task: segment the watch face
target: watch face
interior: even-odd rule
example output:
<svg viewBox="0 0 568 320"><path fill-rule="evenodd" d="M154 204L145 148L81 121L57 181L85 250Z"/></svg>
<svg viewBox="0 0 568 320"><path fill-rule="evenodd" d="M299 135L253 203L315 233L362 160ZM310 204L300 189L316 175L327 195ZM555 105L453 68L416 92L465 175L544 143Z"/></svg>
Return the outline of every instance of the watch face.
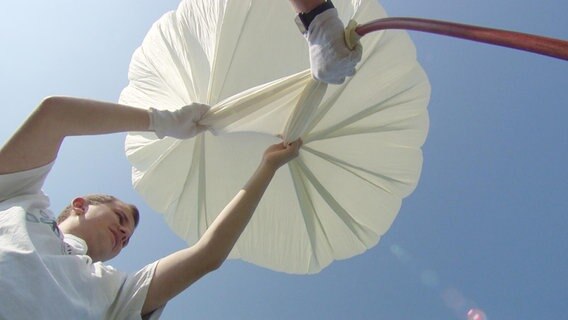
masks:
<svg viewBox="0 0 568 320"><path fill-rule="evenodd" d="M294 19L296 24L298 28L302 34L305 34L307 31L299 15L296 15L295 19Z"/></svg>

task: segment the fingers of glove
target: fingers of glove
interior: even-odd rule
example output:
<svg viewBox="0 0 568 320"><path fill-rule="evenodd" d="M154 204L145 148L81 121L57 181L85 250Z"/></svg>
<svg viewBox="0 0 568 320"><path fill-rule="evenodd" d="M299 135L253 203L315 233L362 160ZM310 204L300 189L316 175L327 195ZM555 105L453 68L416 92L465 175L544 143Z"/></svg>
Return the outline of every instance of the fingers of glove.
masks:
<svg viewBox="0 0 568 320"><path fill-rule="evenodd" d="M317 16L312 23L306 36L309 45L311 70L314 77L318 80L333 84L340 84L344 82L346 77L355 75L355 68L357 64L361 59L362 53L362 47L358 42L354 50L350 50L347 46L343 24L339 18L336 9L332 9L324 12Z"/></svg>
<svg viewBox="0 0 568 320"><path fill-rule="evenodd" d="M318 80L333 84L340 84L344 82L346 77L354 76L358 60L358 53L350 51L346 56L340 57L335 57L331 59L323 57L324 52L316 48L311 54L310 60L312 75Z"/></svg>
<svg viewBox="0 0 568 320"><path fill-rule="evenodd" d="M209 127L204 125L200 125L198 124L195 128L195 135L197 135L206 131L210 128Z"/></svg>
<svg viewBox="0 0 568 320"><path fill-rule="evenodd" d="M193 103L174 111L164 110L158 110L150 107L150 130L153 130L160 139L168 136L180 139L184 139L191 138L206 129L199 128L197 123L206 113L209 109L209 106L203 104Z"/></svg>
<svg viewBox="0 0 568 320"><path fill-rule="evenodd" d="M192 103L192 104L185 106L180 109L176 111L176 115L175 120L177 123L172 127L169 135L176 138L183 139L190 138L206 130L206 127L198 125L198 121L207 113L210 108L208 105L197 103Z"/></svg>
<svg viewBox="0 0 568 320"><path fill-rule="evenodd" d="M320 81L331 84L335 84L337 85L341 84L345 81L345 77L340 76L333 74L324 74L320 72L313 72L312 70L313 76L314 78Z"/></svg>
<svg viewBox="0 0 568 320"><path fill-rule="evenodd" d="M210 108L208 105L197 103L193 103L185 106L178 110L180 115L179 116L179 120L183 122L188 120L196 122L202 119L204 115L208 112Z"/></svg>
<svg viewBox="0 0 568 320"><path fill-rule="evenodd" d="M350 56L351 54L351 61L354 62L355 65L360 62L362 58L363 48L361 44L359 42L352 51L351 49Z"/></svg>

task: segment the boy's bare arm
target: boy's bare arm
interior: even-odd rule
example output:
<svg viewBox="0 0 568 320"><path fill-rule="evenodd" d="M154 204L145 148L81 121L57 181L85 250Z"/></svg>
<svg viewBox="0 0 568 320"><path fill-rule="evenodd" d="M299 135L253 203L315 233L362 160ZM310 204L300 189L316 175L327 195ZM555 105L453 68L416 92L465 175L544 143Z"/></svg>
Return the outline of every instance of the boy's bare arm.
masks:
<svg viewBox="0 0 568 320"><path fill-rule="evenodd" d="M32 114L0 150L0 174L20 171L38 167L53 161L56 157L62 142L66 136L90 135L129 131L148 131L149 119L147 110L111 103L68 97L50 97L43 100ZM81 159L81 155L77 155L77 159Z"/></svg>
<svg viewBox="0 0 568 320"><path fill-rule="evenodd" d="M245 186L222 211L195 246L179 251L160 260L151 283L142 312L143 315L163 306L169 300L181 292L209 272L218 268L225 260L248 223L277 169L298 155L301 141L299 140L287 146L280 144L274 145L267 149L261 163L256 171Z"/></svg>

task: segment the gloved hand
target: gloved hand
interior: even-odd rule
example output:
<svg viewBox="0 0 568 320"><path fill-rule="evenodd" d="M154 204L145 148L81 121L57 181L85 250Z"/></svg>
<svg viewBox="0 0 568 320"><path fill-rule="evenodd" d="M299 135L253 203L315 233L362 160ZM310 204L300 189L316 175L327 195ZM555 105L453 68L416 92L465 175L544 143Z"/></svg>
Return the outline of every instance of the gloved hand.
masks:
<svg viewBox="0 0 568 320"><path fill-rule="evenodd" d="M160 139L168 136L180 139L188 139L206 130L206 127L198 124L198 122L210 108L208 105L196 103L193 103L174 111L164 110L160 110L152 108L149 109L150 122L149 129L155 132Z"/></svg>
<svg viewBox="0 0 568 320"><path fill-rule="evenodd" d="M323 12L316 16L310 24L306 37L309 47L311 70L314 77L319 80L328 83L335 84L339 84L343 83L346 77L354 75L357 63L361 60L362 52L362 46L358 43L352 51L347 46L345 40L344 26L338 16L337 9L333 8Z"/></svg>

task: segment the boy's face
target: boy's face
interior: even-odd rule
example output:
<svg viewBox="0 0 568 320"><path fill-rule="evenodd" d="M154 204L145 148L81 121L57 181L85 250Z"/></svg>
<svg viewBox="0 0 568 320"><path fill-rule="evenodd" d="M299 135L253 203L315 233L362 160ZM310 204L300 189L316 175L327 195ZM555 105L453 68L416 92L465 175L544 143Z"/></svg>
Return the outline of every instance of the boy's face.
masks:
<svg viewBox="0 0 568 320"><path fill-rule="evenodd" d="M95 261L107 261L119 254L122 249L126 246L135 229L135 224L133 215L131 209L121 201L117 200L109 203L82 206L83 214L77 215L78 221L71 233L81 238L87 243L88 249L87 254Z"/></svg>

